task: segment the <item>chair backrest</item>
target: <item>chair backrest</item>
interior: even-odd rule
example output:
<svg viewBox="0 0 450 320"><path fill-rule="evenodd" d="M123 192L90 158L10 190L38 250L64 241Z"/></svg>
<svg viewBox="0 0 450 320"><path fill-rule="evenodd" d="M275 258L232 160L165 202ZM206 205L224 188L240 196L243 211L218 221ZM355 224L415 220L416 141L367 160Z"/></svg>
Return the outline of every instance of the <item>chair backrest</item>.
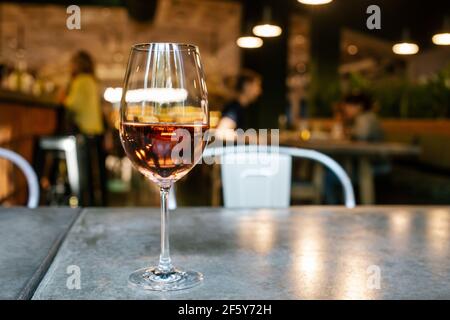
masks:
<svg viewBox="0 0 450 320"><path fill-rule="evenodd" d="M225 206L230 208L241 207L249 208L264 207L268 208L279 207L288 207L290 203L291 177L291 157L287 155L283 155L264 153L226 153L222 156L221 163L221 175L223 186L223 193Z"/></svg>
<svg viewBox="0 0 450 320"><path fill-rule="evenodd" d="M221 156L221 170L222 176L225 207L288 207L290 203L291 157L298 157L318 161L336 174L344 189L345 205L349 208L355 207L355 200L353 188L349 177L338 163L325 154L312 150L296 148L256 145L241 145L231 147L206 149L203 158Z"/></svg>
<svg viewBox="0 0 450 320"><path fill-rule="evenodd" d="M10 161L20 168L24 174L26 178L28 187L28 199L27 206L30 208L37 208L39 201L39 184L37 176L34 170L30 165L23 157L16 153L12 151L2 148L0 148L0 158L4 158Z"/></svg>

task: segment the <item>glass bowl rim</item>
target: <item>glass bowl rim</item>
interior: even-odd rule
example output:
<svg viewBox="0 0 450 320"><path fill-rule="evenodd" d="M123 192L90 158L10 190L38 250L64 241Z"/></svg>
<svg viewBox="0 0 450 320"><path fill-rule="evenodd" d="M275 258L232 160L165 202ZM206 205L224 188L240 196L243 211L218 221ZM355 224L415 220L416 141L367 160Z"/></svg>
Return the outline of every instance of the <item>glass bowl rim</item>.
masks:
<svg viewBox="0 0 450 320"><path fill-rule="evenodd" d="M132 46L132 50L143 51L166 51L166 49L159 49L154 47L154 45L170 45L169 47L169 51L192 51L199 52L199 49L197 45L190 44L186 43L168 42L150 42L148 43L141 43L133 44ZM176 49L173 47L177 47Z"/></svg>

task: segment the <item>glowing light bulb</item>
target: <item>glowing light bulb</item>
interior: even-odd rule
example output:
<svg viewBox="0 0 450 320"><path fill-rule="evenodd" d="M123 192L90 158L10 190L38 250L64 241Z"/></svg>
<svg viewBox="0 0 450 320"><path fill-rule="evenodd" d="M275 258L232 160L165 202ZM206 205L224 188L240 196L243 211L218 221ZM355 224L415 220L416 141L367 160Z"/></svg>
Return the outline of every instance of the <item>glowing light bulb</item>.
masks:
<svg viewBox="0 0 450 320"><path fill-rule="evenodd" d="M333 1L331 0L299 0L297 1L304 4L313 5L320 5L327 4Z"/></svg>
<svg viewBox="0 0 450 320"><path fill-rule="evenodd" d="M405 42L401 42L403 43L398 43L394 45L392 49L395 54L402 55L413 55L419 52L419 47L417 44L413 43Z"/></svg>
<svg viewBox="0 0 450 320"><path fill-rule="evenodd" d="M437 45L450 45L450 33L437 33L439 34L435 34L432 38L433 43Z"/></svg>
<svg viewBox="0 0 450 320"><path fill-rule="evenodd" d="M238 38L236 42L239 47L244 48L258 48L262 46L263 45L263 41L261 38L250 36L244 36L239 38Z"/></svg>
<svg viewBox="0 0 450 320"><path fill-rule="evenodd" d="M252 30L255 35L261 37L276 37L280 35L281 35L282 31L281 27L277 26L278 25L266 24L262 24L254 27Z"/></svg>

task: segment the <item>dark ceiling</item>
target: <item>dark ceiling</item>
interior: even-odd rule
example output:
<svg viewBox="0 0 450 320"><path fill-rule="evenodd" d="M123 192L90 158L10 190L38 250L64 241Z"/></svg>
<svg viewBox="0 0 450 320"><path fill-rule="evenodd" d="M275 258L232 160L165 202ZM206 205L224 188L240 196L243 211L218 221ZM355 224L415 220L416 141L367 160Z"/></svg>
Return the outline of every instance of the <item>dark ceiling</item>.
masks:
<svg viewBox="0 0 450 320"><path fill-rule="evenodd" d="M345 0L341 1L336 1L330 5L331 15L335 15L342 25L364 32L368 32L389 40L394 41L401 39L403 29L408 28L412 38L420 43L424 47L431 45L431 36L438 30L442 28L445 16L450 14L450 1L428 0ZM366 20L368 16L366 9L370 4L375 4L381 7L381 30L368 30L366 26Z"/></svg>
<svg viewBox="0 0 450 320"><path fill-rule="evenodd" d="M417 41L421 46L426 47L431 45L431 36L438 30L442 28L445 15L450 17L450 0L335 0L331 3L323 6L310 6L301 4L294 0L227 0L240 2L249 1L255 8L255 17L260 15L261 7L265 4L278 5L282 1L286 1L293 11L309 14L313 11L327 15L330 20L334 20L339 25L349 27L358 31L367 32L391 41L395 41L401 38L403 29L408 28L412 38ZM133 17L139 20L151 19L155 5L156 0L109 0L79 1L51 0L45 1L41 0L27 1L18 0L14 1L0 1L2 2L54 4L67 5L74 4L108 6L126 6ZM367 30L366 25L367 16L366 11L367 7L373 4L380 6L382 17L382 30Z"/></svg>

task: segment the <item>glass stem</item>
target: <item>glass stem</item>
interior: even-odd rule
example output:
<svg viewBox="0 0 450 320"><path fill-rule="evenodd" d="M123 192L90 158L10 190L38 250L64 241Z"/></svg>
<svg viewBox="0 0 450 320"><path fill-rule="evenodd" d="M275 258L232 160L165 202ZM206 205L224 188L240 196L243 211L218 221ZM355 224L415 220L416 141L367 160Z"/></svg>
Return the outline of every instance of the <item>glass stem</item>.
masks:
<svg viewBox="0 0 450 320"><path fill-rule="evenodd" d="M169 187L160 187L161 205L161 252L159 261L158 270L162 273L168 273L172 271L173 267L171 262L169 246L169 219L168 198L170 189L170 185Z"/></svg>

